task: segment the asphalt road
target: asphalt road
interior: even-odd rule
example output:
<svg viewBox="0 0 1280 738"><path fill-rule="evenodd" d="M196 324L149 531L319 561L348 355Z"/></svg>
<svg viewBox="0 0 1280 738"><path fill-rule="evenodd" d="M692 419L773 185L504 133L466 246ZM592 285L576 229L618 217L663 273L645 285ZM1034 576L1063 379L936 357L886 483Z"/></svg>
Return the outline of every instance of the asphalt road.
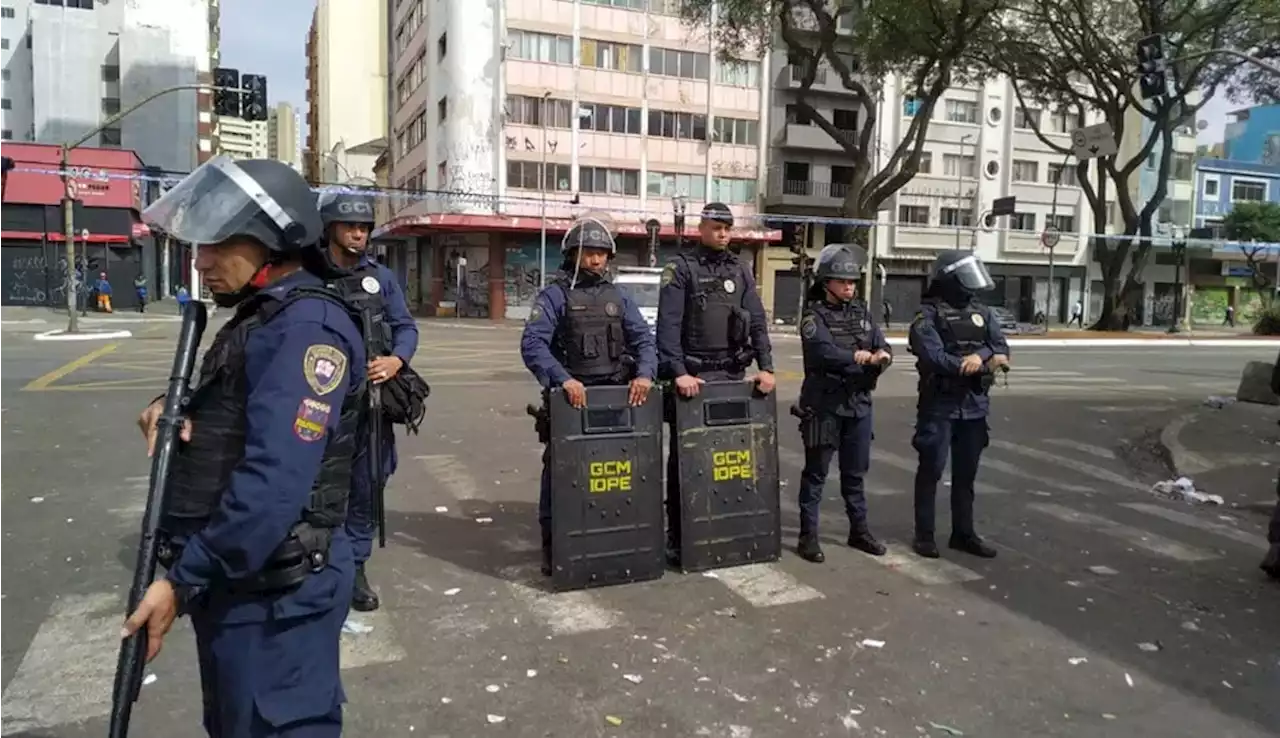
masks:
<svg viewBox="0 0 1280 738"><path fill-rule="evenodd" d="M426 325L416 364L434 387L423 434L399 439L401 465L389 488L390 541L370 566L384 609L352 616L357 632L343 636L348 734L448 736L1009 736L1269 736L1280 732L1280 588L1261 579L1262 518L1233 510L1194 508L1160 500L1146 491L1153 480L1125 464L1125 449L1140 429L1212 394L1230 394L1245 360L1275 360L1270 349L1018 349L1007 387L994 389L993 438L980 475L979 526L1001 555L988 562L945 550L942 560L926 561L910 555L913 379L906 353L878 390L876 449L870 480L872 525L893 552L880 560L849 550L834 483L824 510L827 564L811 565L793 555L800 443L790 416L779 422L786 552L780 562L576 593L548 594L537 577L535 503L540 449L523 408L537 393L520 364L513 330ZM5 332L0 379L3 408L3 734L60 738L103 734L120 623L149 468L132 419L165 382L175 325L141 324L132 339L112 344L35 344L27 334ZM135 716L135 737L198 733L199 694L190 629L182 623L154 665ZM798 342L777 339L782 408L798 391ZM940 533L947 531L942 491Z"/></svg>

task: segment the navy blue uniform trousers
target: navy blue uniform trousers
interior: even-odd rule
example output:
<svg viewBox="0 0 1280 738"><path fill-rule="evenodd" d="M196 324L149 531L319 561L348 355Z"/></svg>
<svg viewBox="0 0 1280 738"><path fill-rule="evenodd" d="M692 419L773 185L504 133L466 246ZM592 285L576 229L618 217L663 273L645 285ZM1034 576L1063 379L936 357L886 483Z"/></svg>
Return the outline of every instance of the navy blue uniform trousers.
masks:
<svg viewBox="0 0 1280 738"><path fill-rule="evenodd" d="M849 520L855 530L865 527L867 512L864 484L864 478L870 467L873 421L872 412L868 411L864 417L828 416L839 423L839 445L805 448L805 462L799 494L801 534L817 534L819 511L832 457L837 456L840 473L840 490Z"/></svg>
<svg viewBox="0 0 1280 738"><path fill-rule="evenodd" d="M951 486L952 536L959 537L975 536L973 516L974 486L982 453L989 442L989 426L986 418L960 419L921 414L917 418L916 430L911 443L918 454L918 465L914 480L915 533L918 540L931 540L935 533L935 501L937 484L941 478L950 454L951 460Z"/></svg>

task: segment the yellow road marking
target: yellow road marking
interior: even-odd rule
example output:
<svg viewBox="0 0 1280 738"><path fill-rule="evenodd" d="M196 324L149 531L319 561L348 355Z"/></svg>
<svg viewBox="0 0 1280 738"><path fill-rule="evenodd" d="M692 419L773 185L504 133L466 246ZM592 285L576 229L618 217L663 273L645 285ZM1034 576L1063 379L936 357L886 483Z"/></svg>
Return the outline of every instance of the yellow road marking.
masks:
<svg viewBox="0 0 1280 738"><path fill-rule="evenodd" d="M97 359L114 351L119 347L120 343L110 343L72 361L37 378L24 387L22 391L39 391L47 389L50 385L58 380L91 363Z"/></svg>

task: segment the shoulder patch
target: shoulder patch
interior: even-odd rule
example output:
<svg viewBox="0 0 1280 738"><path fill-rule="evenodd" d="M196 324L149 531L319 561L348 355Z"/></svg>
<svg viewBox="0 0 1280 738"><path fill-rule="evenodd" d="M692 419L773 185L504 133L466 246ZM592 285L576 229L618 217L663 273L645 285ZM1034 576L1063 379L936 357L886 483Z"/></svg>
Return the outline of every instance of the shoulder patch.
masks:
<svg viewBox="0 0 1280 738"><path fill-rule="evenodd" d="M816 320L812 313L804 316L801 322L800 329L801 335L805 338L811 339L815 336L817 331Z"/></svg>
<svg viewBox="0 0 1280 738"><path fill-rule="evenodd" d="M664 268L660 280L660 285L664 287L670 284L674 280L676 268L675 262L669 262Z"/></svg>
<svg viewBox="0 0 1280 738"><path fill-rule="evenodd" d="M917 310L912 320L912 324L918 323L924 320L925 318L924 312L921 310Z"/></svg>
<svg viewBox="0 0 1280 738"><path fill-rule="evenodd" d="M306 397L299 406L293 427L294 433L298 438L308 443L318 441L325 437L327 424L332 411L332 405Z"/></svg>
<svg viewBox="0 0 1280 738"><path fill-rule="evenodd" d="M348 358L342 351L330 345L316 344L309 347L305 353L303 363L303 374L306 381L315 394L322 396L333 392L341 382L347 370Z"/></svg>
<svg viewBox="0 0 1280 738"><path fill-rule="evenodd" d="M526 324L537 322L543 317L542 307L535 302L531 309L526 321Z"/></svg>

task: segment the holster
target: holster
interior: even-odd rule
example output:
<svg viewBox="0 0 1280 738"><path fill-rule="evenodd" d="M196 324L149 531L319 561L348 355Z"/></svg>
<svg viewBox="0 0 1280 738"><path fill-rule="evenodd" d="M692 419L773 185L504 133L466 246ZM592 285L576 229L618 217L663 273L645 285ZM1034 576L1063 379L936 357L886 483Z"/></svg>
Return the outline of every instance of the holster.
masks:
<svg viewBox="0 0 1280 738"><path fill-rule="evenodd" d="M528 404L525 411L534 419L534 429L540 443L546 444L550 442L550 424L549 409L545 402L539 406L532 403Z"/></svg>
<svg viewBox="0 0 1280 738"><path fill-rule="evenodd" d="M790 409L791 414L799 419L799 429L803 444L806 449L820 448L834 448L839 446L839 418L829 413L818 412L810 408L802 407L797 404L793 404Z"/></svg>
<svg viewBox="0 0 1280 738"><path fill-rule="evenodd" d="M262 569L251 577L226 583L225 589L236 594L275 595L285 594L301 585L309 575L322 571L327 566L333 534L333 529L324 527L316 527L305 521L301 521L293 526L285 540L275 549ZM156 560L167 569L171 569L181 555L186 542L160 531Z"/></svg>

